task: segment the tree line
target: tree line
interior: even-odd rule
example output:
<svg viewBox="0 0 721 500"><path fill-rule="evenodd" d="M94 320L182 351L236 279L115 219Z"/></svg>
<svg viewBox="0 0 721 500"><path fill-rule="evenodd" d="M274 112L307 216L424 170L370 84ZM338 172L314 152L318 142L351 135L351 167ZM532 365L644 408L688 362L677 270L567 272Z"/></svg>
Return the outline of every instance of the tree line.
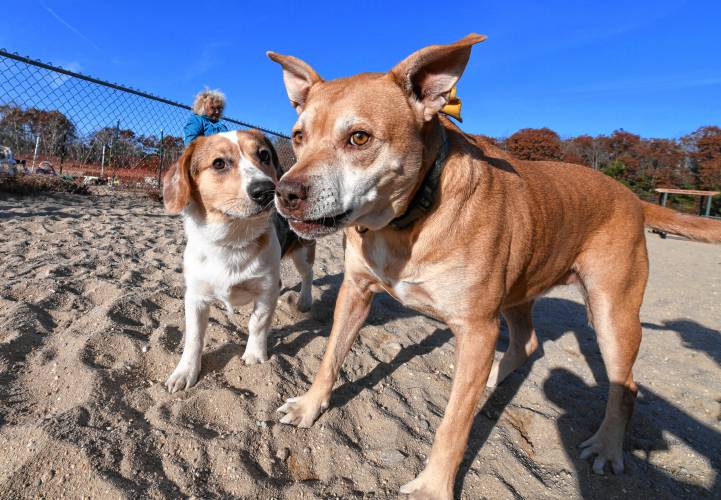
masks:
<svg viewBox="0 0 721 500"><path fill-rule="evenodd" d="M0 145L10 147L18 158L32 158L38 136L38 158L69 162L84 165L100 165L104 158L105 164L121 168L156 169L159 163L161 150L166 160L162 163L166 165L177 158L183 150L183 139L169 134L161 138L155 135L138 134L132 130L113 127L104 127L84 135L79 134L76 126L66 115L59 111L5 105L0 107Z"/></svg>
<svg viewBox="0 0 721 500"><path fill-rule="evenodd" d="M704 126L678 139L648 138L620 129L608 135L580 135L575 137L563 138L549 128L528 128L519 130L507 138L488 138L493 142L519 159L528 160L552 160L580 164L600 171L622 182L644 198L651 198L655 187L672 187L686 189L721 190L721 129L717 126ZM40 135L40 157L58 159L86 165L101 163L104 145L106 164L124 168L157 169L162 149L165 160L162 165L168 165L182 153L183 145L181 137L171 135L163 136L137 134L134 130L104 127L83 136L79 134L76 125L60 111L4 105L0 107L0 145L8 146L20 157L32 157L36 139ZM273 141L286 171L294 158L289 141L274 136ZM713 209L717 214L721 213L721 197L716 197ZM695 200L682 200L690 210Z"/></svg>
<svg viewBox="0 0 721 500"><path fill-rule="evenodd" d="M37 138L40 137L38 158L69 162L82 165L100 165L104 157L105 165L121 168L134 168L155 171L159 165L161 153L163 157L163 169L178 158L184 149L182 137L171 135L165 135L161 138L156 135L139 134L132 130L109 126L81 135L73 121L60 111L31 108L24 109L13 105L0 105L0 146L9 146L18 158L32 158ZM283 169L287 170L295 160L290 142L283 137L273 136L271 140L277 150Z"/></svg>
<svg viewBox="0 0 721 500"><path fill-rule="evenodd" d="M610 134L597 136L583 135L563 139L555 132L548 128L533 129L529 128L520 130L506 138L492 140L499 146L520 159L529 160L552 160L579 164L601 171L625 184L640 195L647 198L651 196L654 188L667 187L686 189L721 190L721 128L714 126L704 126L678 139L646 138L621 129ZM721 203L716 199L716 211Z"/></svg>

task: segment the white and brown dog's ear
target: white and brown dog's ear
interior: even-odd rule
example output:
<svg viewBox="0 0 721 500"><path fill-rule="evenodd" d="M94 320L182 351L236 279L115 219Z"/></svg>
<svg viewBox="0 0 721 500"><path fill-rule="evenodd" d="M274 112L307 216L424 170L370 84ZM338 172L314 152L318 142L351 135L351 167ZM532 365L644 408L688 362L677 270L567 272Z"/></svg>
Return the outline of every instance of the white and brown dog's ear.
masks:
<svg viewBox="0 0 721 500"><path fill-rule="evenodd" d="M300 114L303 107L310 89L316 83L322 82L322 78L305 62L292 56L285 56L269 51L266 55L272 60L278 63L282 66L284 82L288 96L292 104Z"/></svg>
<svg viewBox="0 0 721 500"><path fill-rule="evenodd" d="M166 211L172 214L179 214L187 205L190 199L191 186L190 171L193 152L199 139L196 139L188 146L180 158L166 172L163 177L163 200Z"/></svg>
<svg viewBox="0 0 721 500"><path fill-rule="evenodd" d="M484 41L487 37L483 35L471 34L452 44L428 46L413 53L393 68L389 73L396 82L406 93L419 110L425 122L431 119L447 104L450 92L461 76L468 62L472 46L477 43Z"/></svg>

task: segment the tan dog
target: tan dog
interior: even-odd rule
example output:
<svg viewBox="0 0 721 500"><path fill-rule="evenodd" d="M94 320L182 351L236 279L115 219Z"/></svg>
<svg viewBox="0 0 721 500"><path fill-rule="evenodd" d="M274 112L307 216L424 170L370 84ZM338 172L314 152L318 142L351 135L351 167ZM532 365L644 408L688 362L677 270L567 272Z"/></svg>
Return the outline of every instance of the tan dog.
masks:
<svg viewBox="0 0 721 500"><path fill-rule="evenodd" d="M606 413L598 431L583 444L582 457L595 456L593 471L601 473L608 462L616 473L623 471L622 442L637 390L631 373L641 338L639 314L648 272L644 224L704 241L721 241L721 223L687 216L642 202L629 190L609 177L582 166L551 162L518 161L482 139L466 135L438 114L467 64L472 46L486 37L470 35L451 45L427 47L409 56L386 74L372 73L324 82L309 65L293 57L269 53L269 57L282 65L287 94L300 115L292 132L298 162L284 175L276 191L276 206L298 234L312 239L346 227L345 274L335 308L333 327L324 359L308 393L282 405L283 423L309 427L327 406L339 369L368 313L373 293L386 291L406 305L440 319L449 326L456 338L456 369L449 401L424 471L400 490L417 498L451 498L455 475L464 453L471 424L486 385L493 386L522 364L539 344L530 317L534 300L555 285L575 283L583 290L611 383ZM497 365L493 363L501 313L510 327L510 347Z"/></svg>
<svg viewBox="0 0 721 500"><path fill-rule="evenodd" d="M267 339L280 290L280 263L282 255L290 255L302 277L301 290L297 305L300 310L308 310L311 306L312 269L315 249L315 242L301 241L291 232L283 229L283 219L274 224L273 202L275 185L280 174L279 162L273 146L261 132L252 130L229 132L198 138L191 143L176 164L165 173L163 195L165 207L171 214L183 213L187 242L184 254L185 301L185 343L181 359L165 384L170 392L187 389L196 383L201 367L201 357L210 304L217 300L225 304L229 313L233 312L233 306L254 303L248 327L249 336L242 359L248 364L261 363L267 360Z"/></svg>

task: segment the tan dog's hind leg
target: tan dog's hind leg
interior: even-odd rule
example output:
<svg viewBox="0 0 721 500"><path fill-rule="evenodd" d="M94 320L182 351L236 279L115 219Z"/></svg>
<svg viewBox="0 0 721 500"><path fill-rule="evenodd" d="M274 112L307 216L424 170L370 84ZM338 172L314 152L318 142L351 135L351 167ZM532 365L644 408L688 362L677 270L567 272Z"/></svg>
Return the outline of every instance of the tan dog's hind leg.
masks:
<svg viewBox="0 0 721 500"><path fill-rule="evenodd" d="M592 314L594 326L606 368L610 384L608 400L604 418L596 433L580 445L582 460L595 455L592 468L595 473L603 474L606 463L610 463L613 473L622 473L624 469L622 448L626 427L633 411L637 388L631 371L638 352L641 339L639 312L648 273L645 241L634 247L625 247L626 257L609 260L606 269L592 271L581 279L587 293L588 306Z"/></svg>
<svg viewBox="0 0 721 500"><path fill-rule="evenodd" d="M341 286L335 308L332 328L328 344L320 367L309 390L305 395L289 399L277 411L285 414L279 422L300 427L310 427L320 414L328 406L332 389L341 366L369 312L373 295L368 282L362 279L357 281L348 273L346 267L346 274Z"/></svg>
<svg viewBox="0 0 721 500"><path fill-rule="evenodd" d="M498 334L498 319L479 322L451 328L456 335L456 361L457 365L450 396L443 419L436 433L427 466L417 478L403 486L400 491L415 499L452 499L455 477L465 451L469 432L481 398L484 392L486 381L492 365Z"/></svg>
<svg viewBox="0 0 721 500"><path fill-rule="evenodd" d="M501 383L508 375L524 364L529 357L538 347L539 343L532 322L532 315L533 301L504 309L503 314L509 329L509 344L508 348L499 361L494 362L487 383L487 387L494 387Z"/></svg>

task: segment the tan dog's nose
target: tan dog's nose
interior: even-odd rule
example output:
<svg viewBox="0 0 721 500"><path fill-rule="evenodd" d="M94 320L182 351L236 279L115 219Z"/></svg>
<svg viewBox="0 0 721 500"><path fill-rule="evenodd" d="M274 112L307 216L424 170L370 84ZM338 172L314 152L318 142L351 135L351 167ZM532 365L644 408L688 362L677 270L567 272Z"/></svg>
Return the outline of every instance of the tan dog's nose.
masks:
<svg viewBox="0 0 721 500"><path fill-rule="evenodd" d="M302 182L290 180L281 180L276 189L279 201L283 209L290 211L295 211L301 208L308 195L308 186Z"/></svg>

